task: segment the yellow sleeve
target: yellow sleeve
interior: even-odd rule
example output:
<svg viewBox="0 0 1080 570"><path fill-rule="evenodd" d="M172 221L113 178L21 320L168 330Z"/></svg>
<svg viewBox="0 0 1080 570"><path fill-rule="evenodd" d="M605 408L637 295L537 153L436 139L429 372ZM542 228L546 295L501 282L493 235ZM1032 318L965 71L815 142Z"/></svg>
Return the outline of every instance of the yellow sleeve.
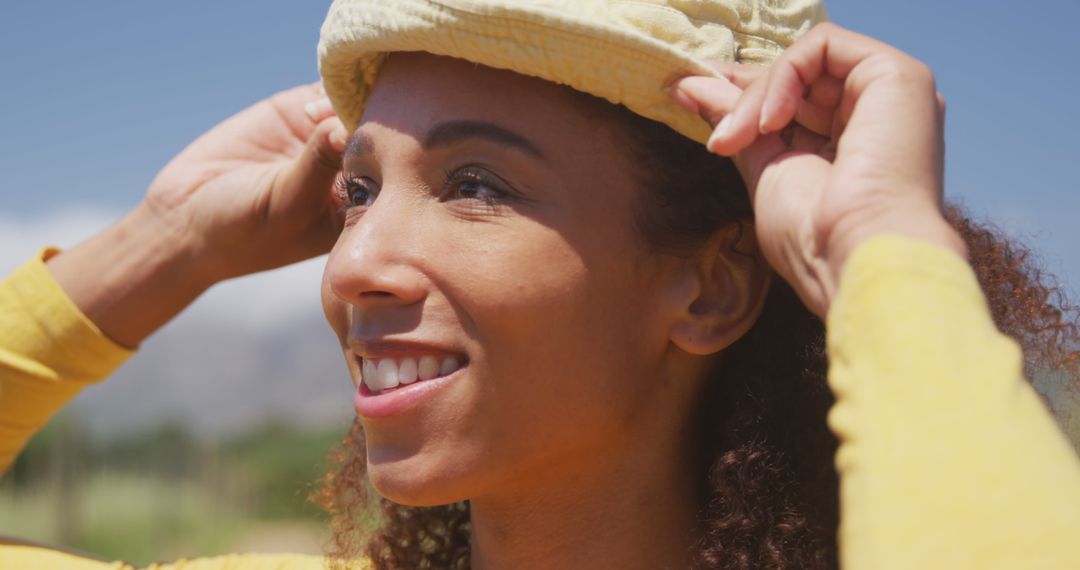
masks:
<svg viewBox="0 0 1080 570"><path fill-rule="evenodd" d="M156 564L145 568L145 570L322 570L327 567L325 558L310 555L274 554L234 554L224 556L187 560L164 564ZM351 568L355 570L368 570L369 566L365 563L358 563Z"/></svg>
<svg viewBox="0 0 1080 570"><path fill-rule="evenodd" d="M309 555L277 554L241 554L179 561L165 564L152 564L144 570L322 570L327 567L324 557ZM135 570L133 566L120 562L106 562L85 558L77 555L37 546L23 545L0 545L0 568L46 570ZM350 568L357 570L370 570L370 564L365 561L359 561Z"/></svg>
<svg viewBox="0 0 1080 570"><path fill-rule="evenodd" d="M68 553L37 546L13 544L0 544L0 568L7 569L64 570L131 570L129 566L119 562L108 563L91 559Z"/></svg>
<svg viewBox="0 0 1080 570"><path fill-rule="evenodd" d="M1080 461L1022 374L1022 356L1017 344L996 330L972 269L957 255L924 243L890 236L876 238L859 247L848 261L826 326L830 364L829 381L837 399L828 421L841 442L836 461L841 477L840 554L844 569L1059 569L1080 567Z"/></svg>
<svg viewBox="0 0 1080 570"><path fill-rule="evenodd" d="M103 379L124 362L133 353L108 339L78 309L52 277L43 262L57 250L44 250L42 254L22 266L0 284L0 474L7 469L32 435L85 386Z"/></svg>
<svg viewBox="0 0 1080 570"><path fill-rule="evenodd" d="M8 467L29 438L58 410L84 387L105 378L133 353L108 339L78 309L51 276L43 263L57 250L45 250L41 255L22 266L0 284L0 472ZM133 566L120 562L105 562L45 547L26 544L0 544L0 568L47 570L134 570ZM319 556L278 554L267 555L244 554L186 560L149 566L146 570L317 570L325 567L325 559ZM371 568L367 561L358 561L354 567L359 570Z"/></svg>

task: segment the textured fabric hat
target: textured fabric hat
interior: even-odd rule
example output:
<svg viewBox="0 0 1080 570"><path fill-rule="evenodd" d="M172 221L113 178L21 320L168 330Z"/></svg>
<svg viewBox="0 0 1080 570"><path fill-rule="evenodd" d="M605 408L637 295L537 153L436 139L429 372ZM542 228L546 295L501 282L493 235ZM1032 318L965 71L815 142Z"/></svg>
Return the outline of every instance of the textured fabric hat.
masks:
<svg viewBox="0 0 1080 570"><path fill-rule="evenodd" d="M828 17L820 0L335 0L322 27L318 53L320 70L327 94L348 129L356 128L371 89L388 52L419 51L453 57L558 83L623 105L638 114L666 124L687 137L704 142L711 133L707 123L675 104L662 89L677 77L688 74L715 75L703 60L768 64L799 36Z"/></svg>

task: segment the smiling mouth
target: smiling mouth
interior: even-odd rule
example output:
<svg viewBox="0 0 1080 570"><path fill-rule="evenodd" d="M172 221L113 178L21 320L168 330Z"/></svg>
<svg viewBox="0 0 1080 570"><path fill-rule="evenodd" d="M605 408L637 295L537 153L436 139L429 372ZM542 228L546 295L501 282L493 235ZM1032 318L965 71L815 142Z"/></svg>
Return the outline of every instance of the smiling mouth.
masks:
<svg viewBox="0 0 1080 570"><path fill-rule="evenodd" d="M426 355L417 357L408 357L369 359L361 359L361 381L373 395L386 393L415 383L447 376L455 372L464 366L461 358L454 356L441 356Z"/></svg>

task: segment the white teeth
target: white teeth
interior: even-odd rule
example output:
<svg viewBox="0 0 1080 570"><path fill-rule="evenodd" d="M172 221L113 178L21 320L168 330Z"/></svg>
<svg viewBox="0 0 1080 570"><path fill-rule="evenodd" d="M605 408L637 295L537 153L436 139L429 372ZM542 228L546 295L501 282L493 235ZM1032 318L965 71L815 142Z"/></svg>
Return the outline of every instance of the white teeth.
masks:
<svg viewBox="0 0 1080 570"><path fill-rule="evenodd" d="M451 374L459 368L459 364L456 358L451 356L447 356L449 357L444 358L441 364L439 372L440 372L440 375L445 376Z"/></svg>
<svg viewBox="0 0 1080 570"><path fill-rule="evenodd" d="M410 384L416 381L418 376L417 363L414 358L409 357L403 359L400 364L398 370L398 380L400 384Z"/></svg>
<svg viewBox="0 0 1080 570"><path fill-rule="evenodd" d="M361 379L367 386L370 390L374 392L378 390L376 387L377 383L376 377L377 375L377 368L375 362L365 359L363 362Z"/></svg>
<svg viewBox="0 0 1080 570"><path fill-rule="evenodd" d="M424 356L419 359L418 376L420 380L428 380L434 378L439 375L439 362L434 356Z"/></svg>
<svg viewBox="0 0 1080 570"><path fill-rule="evenodd" d="M379 385L379 390L383 390L399 386L398 375L398 367L393 359L387 358L379 361L377 367L377 382Z"/></svg>
<svg viewBox="0 0 1080 570"><path fill-rule="evenodd" d="M361 380L372 393L377 393L403 385L411 384L419 380L428 380L442 376L446 376L460 369L461 365L456 357L448 356L442 359L441 364L437 356L425 355L417 359L413 357L402 358L399 364L392 358L388 358L373 360L363 359L361 373Z"/></svg>

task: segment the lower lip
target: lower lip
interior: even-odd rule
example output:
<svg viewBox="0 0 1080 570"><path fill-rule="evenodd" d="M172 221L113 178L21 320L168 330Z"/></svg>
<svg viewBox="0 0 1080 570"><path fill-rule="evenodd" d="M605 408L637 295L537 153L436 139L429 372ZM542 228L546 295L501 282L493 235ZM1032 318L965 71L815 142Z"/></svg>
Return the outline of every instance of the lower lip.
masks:
<svg viewBox="0 0 1080 570"><path fill-rule="evenodd" d="M422 380L382 394L374 394L361 382L354 399L354 404L358 415L367 419L375 419L391 417L401 414L419 406L426 400L433 397L443 388L450 383L461 373L464 367L448 375L428 380Z"/></svg>

